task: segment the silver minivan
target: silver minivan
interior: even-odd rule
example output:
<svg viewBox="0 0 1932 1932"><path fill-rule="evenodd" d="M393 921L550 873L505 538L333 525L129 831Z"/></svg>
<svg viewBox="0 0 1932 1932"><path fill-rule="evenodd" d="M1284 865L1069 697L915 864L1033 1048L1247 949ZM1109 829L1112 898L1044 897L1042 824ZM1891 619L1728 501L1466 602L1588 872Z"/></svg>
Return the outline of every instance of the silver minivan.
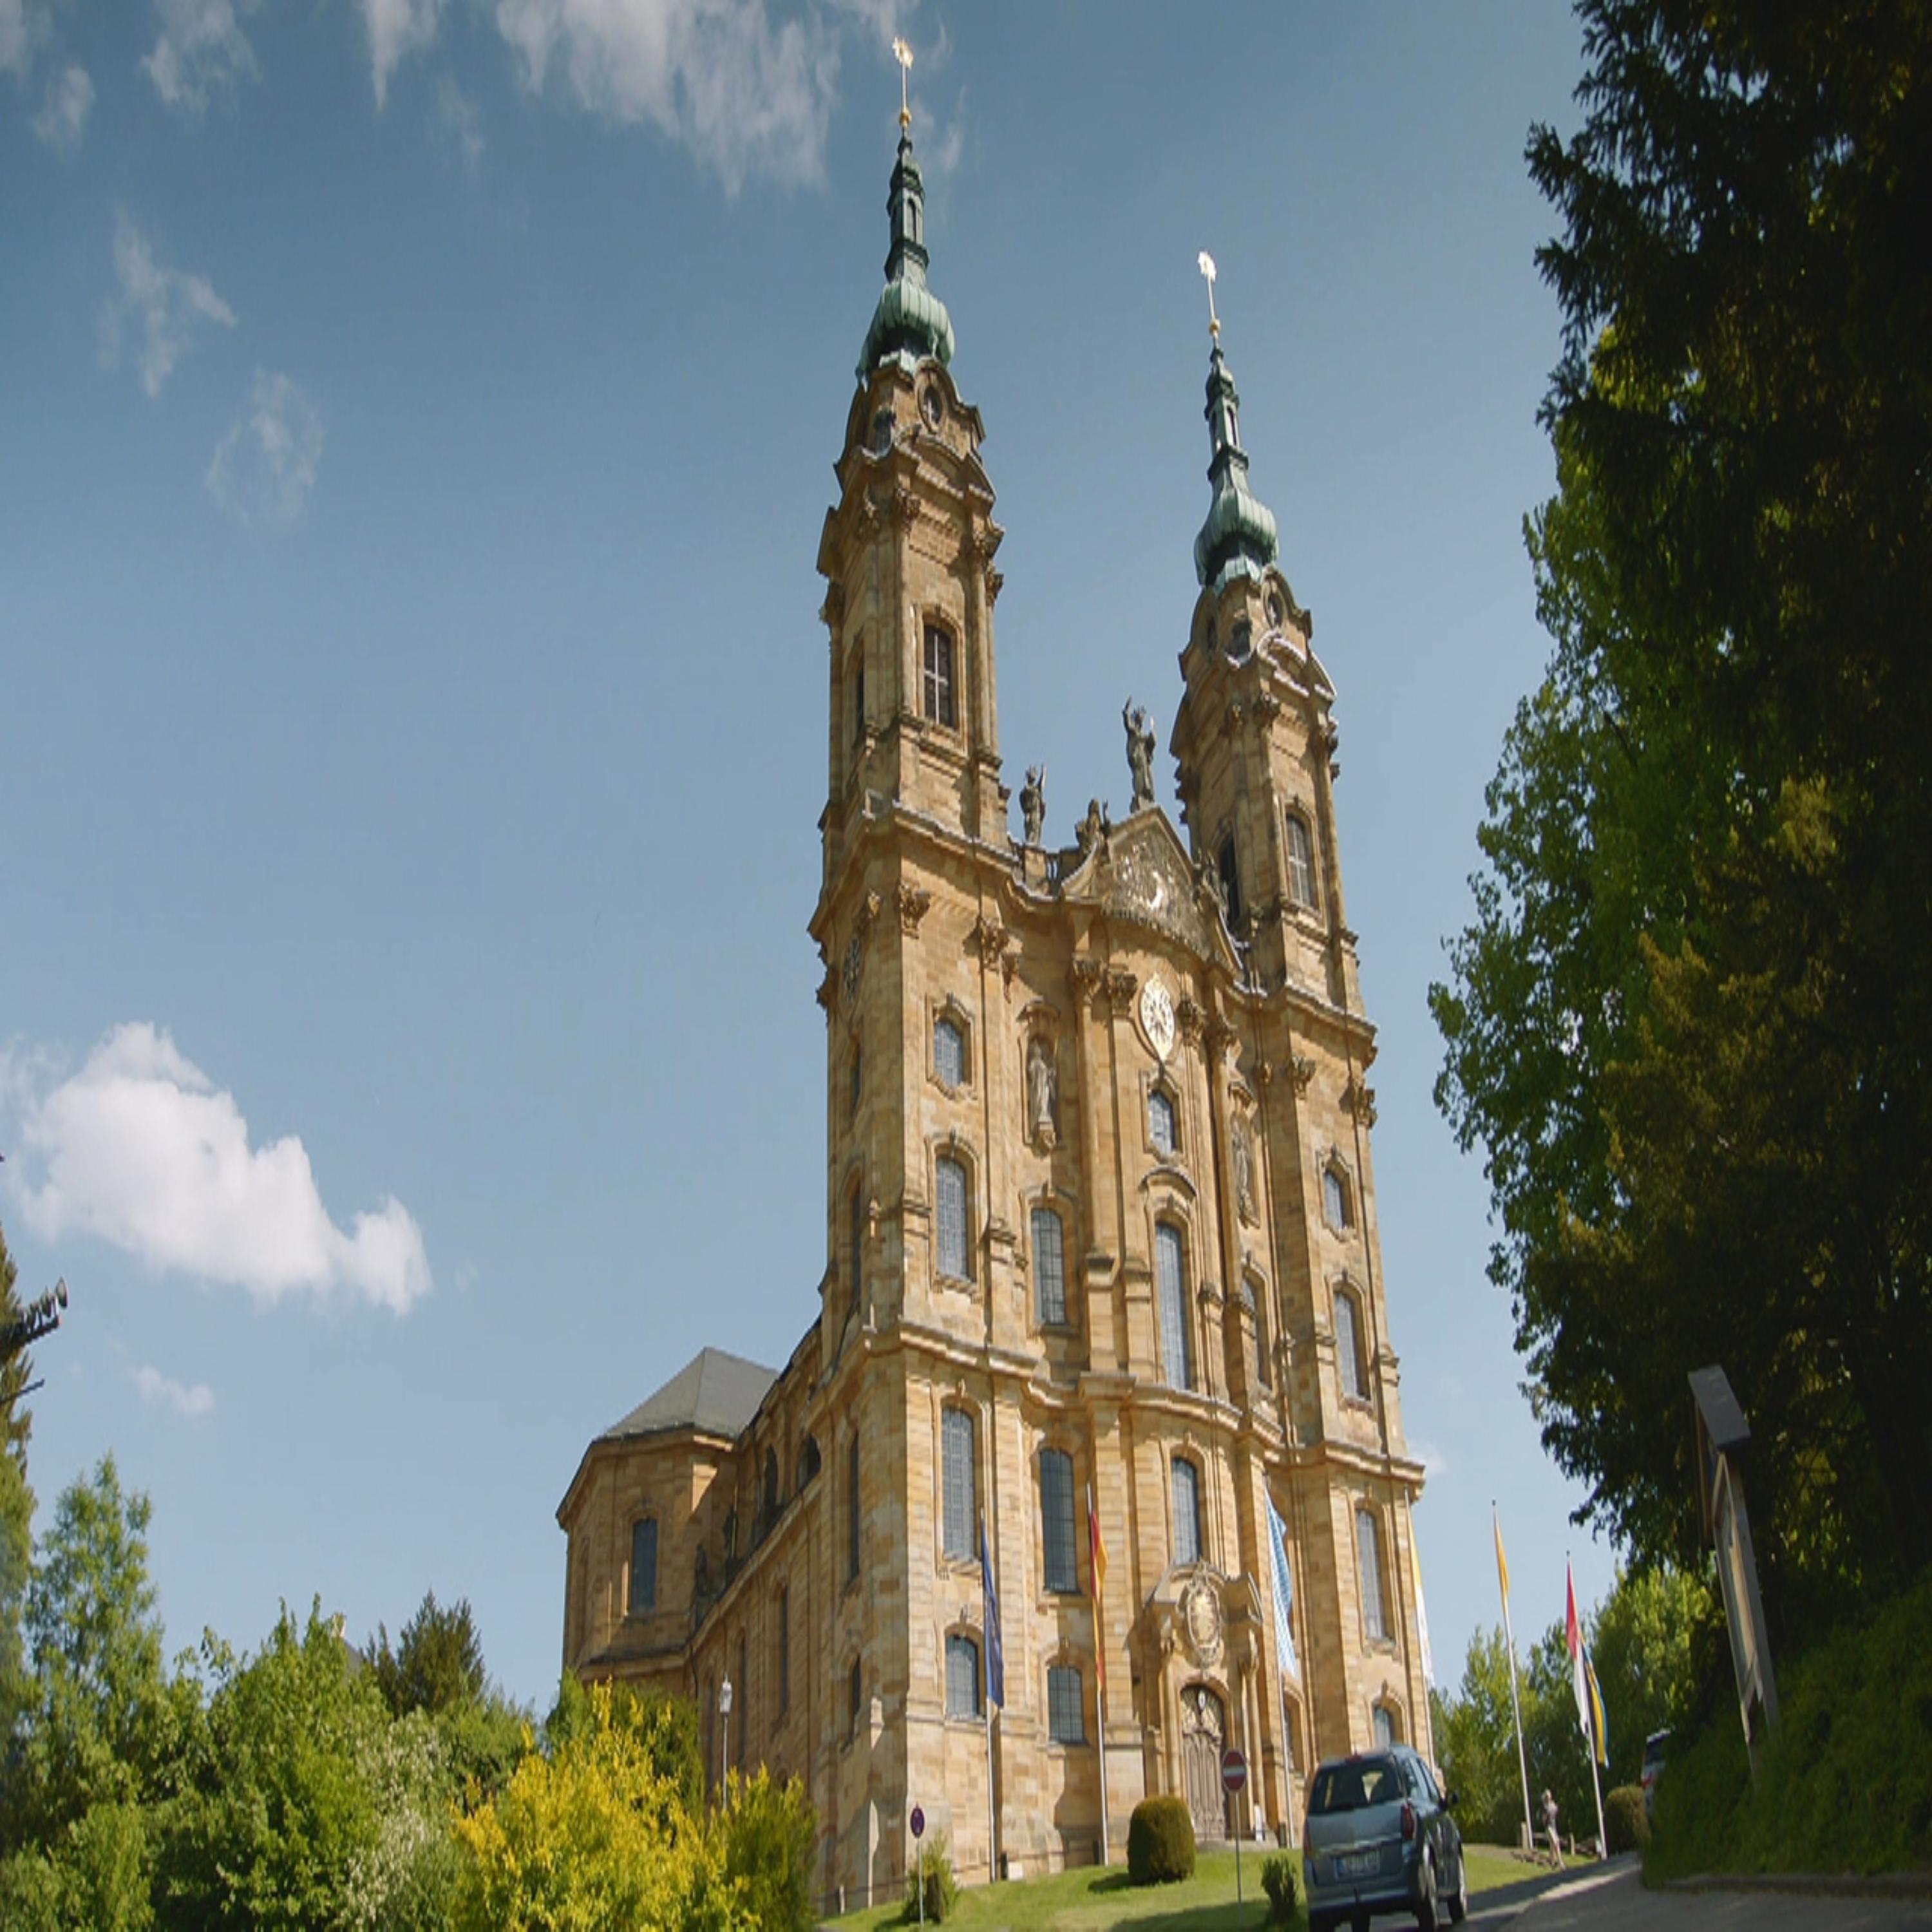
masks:
<svg viewBox="0 0 1932 1932"><path fill-rule="evenodd" d="M1322 1763L1311 1781L1303 1846L1310 1932L1329 1932L1344 1923L1365 1932L1373 1914L1412 1914L1424 1932L1434 1932L1443 1912L1451 1924L1461 1924L1468 1911L1468 1884L1460 1832L1450 1812L1455 1798L1443 1795L1428 1764L1412 1748L1395 1746Z"/></svg>

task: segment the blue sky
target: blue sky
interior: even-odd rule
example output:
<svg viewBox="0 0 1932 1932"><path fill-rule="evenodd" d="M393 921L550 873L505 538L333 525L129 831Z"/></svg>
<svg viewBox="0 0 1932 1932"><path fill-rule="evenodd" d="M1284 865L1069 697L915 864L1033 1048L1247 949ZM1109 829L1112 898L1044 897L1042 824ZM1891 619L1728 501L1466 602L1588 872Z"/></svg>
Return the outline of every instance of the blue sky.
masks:
<svg viewBox="0 0 1932 1932"><path fill-rule="evenodd" d="M1522 1630L1561 1616L1565 1550L1594 1598L1612 1558L1565 1520L1577 1496L1541 1455L1486 1257L1486 1189L1430 1102L1440 1053L1424 998L1466 904L1482 793L1510 710L1544 661L1520 526L1552 476L1534 415L1558 334L1531 253L1552 226L1520 160L1532 119L1571 120L1578 32L1557 7L895 5L891 0L0 1L0 1212L28 1293L65 1274L74 1307L40 1360L32 1472L43 1504L107 1449L154 1500L153 1560L172 1642L261 1640L281 1599L397 1628L428 1588L472 1601L492 1669L518 1696L547 1700L560 1660L563 1545L553 1513L586 1441L710 1341L777 1365L811 1318L825 1245L820 969L805 929L817 885L826 682L814 550L881 262L898 85L886 44L908 34L934 265L1007 530L998 622L1006 776L1045 763L1049 838L1065 841L1090 795L1127 800L1119 708L1129 694L1171 723L1206 493L1204 248L1213 251L1256 488L1280 520L1283 561L1340 693L1342 857L1380 1054L1375 1164L1407 1430L1432 1473L1418 1520L1438 1673L1453 1680L1472 1628L1497 1616L1489 1503L1502 1504Z"/></svg>

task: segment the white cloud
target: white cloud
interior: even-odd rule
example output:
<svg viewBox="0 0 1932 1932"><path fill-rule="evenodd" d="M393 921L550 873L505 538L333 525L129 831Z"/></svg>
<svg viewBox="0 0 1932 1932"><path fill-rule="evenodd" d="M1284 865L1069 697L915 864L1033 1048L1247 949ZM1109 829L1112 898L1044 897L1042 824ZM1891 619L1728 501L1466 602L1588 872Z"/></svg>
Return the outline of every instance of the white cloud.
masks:
<svg viewBox="0 0 1932 1932"><path fill-rule="evenodd" d="M1426 1480L1434 1481L1447 1474L1449 1466L1448 1459L1440 1448L1432 1443L1412 1439L1408 1445L1410 1455L1423 1466Z"/></svg>
<svg viewBox="0 0 1932 1932"><path fill-rule="evenodd" d="M359 0L370 39L374 91L379 110L385 104L388 76L406 55L430 45L436 34L443 0Z"/></svg>
<svg viewBox="0 0 1932 1932"><path fill-rule="evenodd" d="M192 332L202 321L233 327L236 316L204 277L167 268L158 261L149 238L124 210L117 212L113 253L118 289L102 315L101 332L102 359L111 367L118 357L122 323L130 316L139 316L144 332L140 362L142 386L150 398L156 397L188 345Z"/></svg>
<svg viewBox="0 0 1932 1932"><path fill-rule="evenodd" d="M249 524L260 521L285 528L296 520L315 480L326 438L320 412L304 391L287 375L257 370L246 402L214 452L206 480L210 494Z"/></svg>
<svg viewBox="0 0 1932 1932"><path fill-rule="evenodd" d="M164 104L194 112L203 111L214 93L232 90L239 81L253 77L259 72L252 48L242 30L239 14L252 9L253 0L154 0L162 29L152 51L142 62Z"/></svg>
<svg viewBox="0 0 1932 1932"><path fill-rule="evenodd" d="M481 113L476 104L464 95L452 79L444 78L438 96L438 125L461 158L464 172L473 180L479 175L484 150Z"/></svg>
<svg viewBox="0 0 1932 1932"><path fill-rule="evenodd" d="M120 1025L102 1040L77 1072L27 1102L19 1122L19 1172L12 1160L4 1171L28 1226L48 1243L78 1234L95 1235L155 1270L242 1288L266 1303L296 1292L356 1297L401 1314L432 1287L422 1232L406 1208L392 1197L342 1229L325 1209L303 1142L294 1135L255 1148L237 1101L181 1053L166 1031L141 1023ZM38 1092L44 1062L12 1056L1 1090Z"/></svg>
<svg viewBox="0 0 1932 1932"><path fill-rule="evenodd" d="M191 1420L199 1420L212 1414L215 1406L214 1394L208 1384L198 1382L190 1386L167 1376L151 1365L143 1364L134 1372L134 1379L145 1403L152 1407L161 1404L172 1408L177 1414Z"/></svg>
<svg viewBox="0 0 1932 1932"><path fill-rule="evenodd" d="M40 113L34 118L33 128L40 138L56 148L70 149L79 145L95 96L93 84L85 68L71 64L49 80Z"/></svg>
<svg viewBox="0 0 1932 1932"><path fill-rule="evenodd" d="M686 146L734 193L754 171L788 182L816 182L822 177L825 138L838 64L839 34L824 7L808 7L801 16L776 22L766 0L496 0L496 25L518 57L526 86L541 92L554 68L562 71L580 104L622 124L650 123ZM888 35L892 0L850 0L835 10L865 19L871 32Z"/></svg>
<svg viewBox="0 0 1932 1932"><path fill-rule="evenodd" d="M0 0L0 73L11 73L24 81L32 64L37 49L47 34L48 20L47 8L37 0Z"/></svg>

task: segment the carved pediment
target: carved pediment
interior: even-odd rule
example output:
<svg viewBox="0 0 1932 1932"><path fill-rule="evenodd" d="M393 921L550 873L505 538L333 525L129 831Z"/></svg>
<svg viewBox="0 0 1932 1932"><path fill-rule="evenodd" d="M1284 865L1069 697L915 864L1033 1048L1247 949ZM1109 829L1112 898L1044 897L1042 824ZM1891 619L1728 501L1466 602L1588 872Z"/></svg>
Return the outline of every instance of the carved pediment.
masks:
<svg viewBox="0 0 1932 1932"><path fill-rule="evenodd" d="M1194 869L1163 812L1151 809L1113 829L1110 837L1091 851L1065 883L1063 895L1069 900L1100 905L1110 920L1126 920L1148 927L1178 942L1198 956L1219 956L1224 952L1197 901Z"/></svg>

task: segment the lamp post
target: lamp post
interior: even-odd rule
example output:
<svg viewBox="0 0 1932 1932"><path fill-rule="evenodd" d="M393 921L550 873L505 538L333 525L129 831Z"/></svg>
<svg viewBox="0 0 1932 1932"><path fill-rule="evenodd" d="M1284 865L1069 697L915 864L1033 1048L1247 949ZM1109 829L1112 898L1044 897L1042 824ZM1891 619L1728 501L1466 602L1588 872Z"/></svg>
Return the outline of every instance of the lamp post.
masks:
<svg viewBox="0 0 1932 1932"><path fill-rule="evenodd" d="M729 1725L733 1701L733 1688L728 1674L721 1681L718 1697L718 1709L722 1726L722 1748L720 1766L720 1785L728 1804L728 1781L730 1761L729 1744Z"/></svg>

